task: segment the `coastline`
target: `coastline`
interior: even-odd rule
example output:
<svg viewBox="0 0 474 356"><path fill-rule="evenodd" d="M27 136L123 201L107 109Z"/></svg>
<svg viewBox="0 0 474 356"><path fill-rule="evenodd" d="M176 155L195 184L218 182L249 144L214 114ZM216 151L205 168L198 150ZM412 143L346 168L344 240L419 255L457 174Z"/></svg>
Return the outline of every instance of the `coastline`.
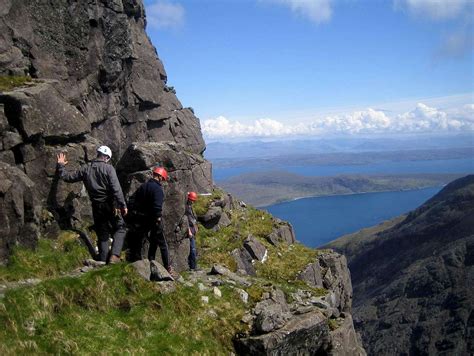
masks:
<svg viewBox="0 0 474 356"><path fill-rule="evenodd" d="M339 194L326 194L312 195L292 198L274 202L269 204L263 205L254 205L258 209L265 209L272 206L279 204L291 202L304 199L315 198L329 197L340 196L345 196L358 195L376 193L402 192L414 191L426 189L439 187L441 189L448 184L442 184L440 185L433 185L416 188L410 189L385 190L375 191L356 192Z"/></svg>

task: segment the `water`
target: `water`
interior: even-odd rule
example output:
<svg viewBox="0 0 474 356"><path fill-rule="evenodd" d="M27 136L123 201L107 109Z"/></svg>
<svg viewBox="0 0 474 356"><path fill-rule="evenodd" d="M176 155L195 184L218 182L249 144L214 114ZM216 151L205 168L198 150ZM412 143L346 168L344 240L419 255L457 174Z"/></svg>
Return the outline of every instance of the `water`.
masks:
<svg viewBox="0 0 474 356"><path fill-rule="evenodd" d="M393 162L383 162L365 165L333 165L311 166L285 166L284 170L288 172L306 176L330 176L342 174L393 174L416 173L459 173L461 174L474 172L474 158L465 158L463 159L437 160L403 161ZM267 167L232 167L230 168L213 168L213 176L215 181L219 182L234 176L242 174L280 169L284 168L275 167L271 168Z"/></svg>
<svg viewBox="0 0 474 356"><path fill-rule="evenodd" d="M441 188L426 188L426 189L398 192L367 193L361 194L332 196L312 198L307 198L276 204L266 208L272 215L291 222L295 230L297 240L310 247L318 247L343 235L357 231L363 228L375 225L381 222L408 212L418 207L438 192Z"/></svg>

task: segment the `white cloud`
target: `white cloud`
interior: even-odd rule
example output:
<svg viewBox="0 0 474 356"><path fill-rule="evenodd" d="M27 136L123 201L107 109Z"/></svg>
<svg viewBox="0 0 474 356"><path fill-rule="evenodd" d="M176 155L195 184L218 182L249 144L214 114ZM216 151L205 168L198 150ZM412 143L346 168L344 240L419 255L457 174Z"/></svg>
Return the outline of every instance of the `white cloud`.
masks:
<svg viewBox="0 0 474 356"><path fill-rule="evenodd" d="M288 7L298 16L304 17L317 24L327 22L331 19L332 13L332 9L331 4L333 0L260 0L263 2L280 4Z"/></svg>
<svg viewBox="0 0 474 356"><path fill-rule="evenodd" d="M413 15L425 18L427 17L436 20L443 20L455 18L463 13L469 3L469 0L395 0L395 8L405 8Z"/></svg>
<svg viewBox="0 0 474 356"><path fill-rule="evenodd" d="M185 17L185 11L182 5L171 1L163 0L158 0L150 5L146 6L147 22L151 27L153 27L161 29L166 28L177 28L181 27L184 23Z"/></svg>
<svg viewBox="0 0 474 356"><path fill-rule="evenodd" d="M397 115L389 116L382 111L369 108L362 111L357 111L347 114L327 116L303 123L288 124L272 119L259 119L249 124L245 124L238 121L232 121L222 116L215 119L204 120L202 124L202 131L207 138L265 137L312 136L331 134L360 134L383 133L405 133L463 131L474 131L474 104L468 104L456 109L442 110L420 103L413 110Z"/></svg>

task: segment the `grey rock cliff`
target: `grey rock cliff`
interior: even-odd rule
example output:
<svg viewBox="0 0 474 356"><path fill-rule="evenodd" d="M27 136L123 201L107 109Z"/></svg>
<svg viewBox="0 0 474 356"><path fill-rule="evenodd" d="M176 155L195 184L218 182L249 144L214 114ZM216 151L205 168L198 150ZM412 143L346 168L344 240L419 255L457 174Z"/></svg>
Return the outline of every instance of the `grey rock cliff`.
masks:
<svg viewBox="0 0 474 356"><path fill-rule="evenodd" d="M105 144L112 148L117 169L124 185L154 165L161 163L168 169L173 178L168 187L167 205L175 207L173 214L184 212L184 194L191 189L204 193L212 188L211 166L201 157L205 147L198 120L190 109L183 107L172 90L167 85L167 75L161 61L145 32L146 20L142 0L111 0L74 2L65 0L41 1L17 0L0 0L0 75L28 75L34 80L32 84L0 94L0 161L24 172L34 185L32 192L38 204L52 212L62 227L70 227L90 214L90 209L81 184L64 184L55 177L55 154L61 151L68 152L69 170L93 158L98 144ZM172 226L176 223L169 213L167 225ZM179 245L171 241L173 249ZM2 262L8 253L3 253Z"/></svg>

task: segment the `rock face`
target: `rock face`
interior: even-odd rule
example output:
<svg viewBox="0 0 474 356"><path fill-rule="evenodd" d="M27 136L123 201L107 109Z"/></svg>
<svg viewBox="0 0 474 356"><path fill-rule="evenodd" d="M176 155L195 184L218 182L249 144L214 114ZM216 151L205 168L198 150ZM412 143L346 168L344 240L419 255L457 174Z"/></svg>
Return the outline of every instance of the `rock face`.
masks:
<svg viewBox="0 0 474 356"><path fill-rule="evenodd" d="M356 328L360 331L369 354L379 355L410 354L468 355L474 353L474 295L471 290L474 283L474 176L470 175L452 182L434 197L408 215L405 219L388 229L373 233L358 233L328 245L343 253L347 253L354 289L354 311Z"/></svg>
<svg viewBox="0 0 474 356"><path fill-rule="evenodd" d="M66 184L55 177L55 155L63 150L68 153L69 169L73 169L95 157L95 149L102 144L111 146L114 160L126 192L147 176L143 173L156 164L163 164L169 171L172 179L167 188L167 205L173 207L165 218L165 225L171 228L184 210L185 193L191 189L203 193L212 189L211 166L201 157L205 147L198 120L190 108L183 108L173 89L167 86L167 76L165 70L145 32L146 20L142 0L113 0L90 2L85 1L73 2L62 0L43 2L24 0L0 0L0 75L28 75L34 80L32 84L0 94L0 162L10 165L9 170L19 169L25 173L30 181L15 188L21 196L33 195L32 199L52 213L61 227L69 227L90 216L89 203L81 184ZM181 247L176 241L170 241L177 265L181 266L185 263L179 251ZM0 260L4 262L10 244L4 234L1 238L4 248ZM9 229L16 232L23 228L23 223L9 220ZM0 214L9 215L8 209L1 207ZM34 239L24 238L32 243Z"/></svg>
<svg viewBox="0 0 474 356"><path fill-rule="evenodd" d="M251 325L251 330L249 334L235 339L234 343L237 353L243 355L328 355L362 355L366 354L355 331L350 313L352 298L350 277L345 258L337 253L331 251L323 253L300 274L300 278L312 287L327 289L326 295L315 297L310 293L299 289L291 294L291 304L287 299L282 291L275 288L269 293L264 293L262 300L257 303L250 314L245 315L243 320ZM316 273L320 278L314 279Z"/></svg>
<svg viewBox="0 0 474 356"><path fill-rule="evenodd" d="M0 161L0 259L6 259L11 248L19 244L34 247L36 244L39 234L39 217L40 213L35 198L33 182L20 170Z"/></svg>

